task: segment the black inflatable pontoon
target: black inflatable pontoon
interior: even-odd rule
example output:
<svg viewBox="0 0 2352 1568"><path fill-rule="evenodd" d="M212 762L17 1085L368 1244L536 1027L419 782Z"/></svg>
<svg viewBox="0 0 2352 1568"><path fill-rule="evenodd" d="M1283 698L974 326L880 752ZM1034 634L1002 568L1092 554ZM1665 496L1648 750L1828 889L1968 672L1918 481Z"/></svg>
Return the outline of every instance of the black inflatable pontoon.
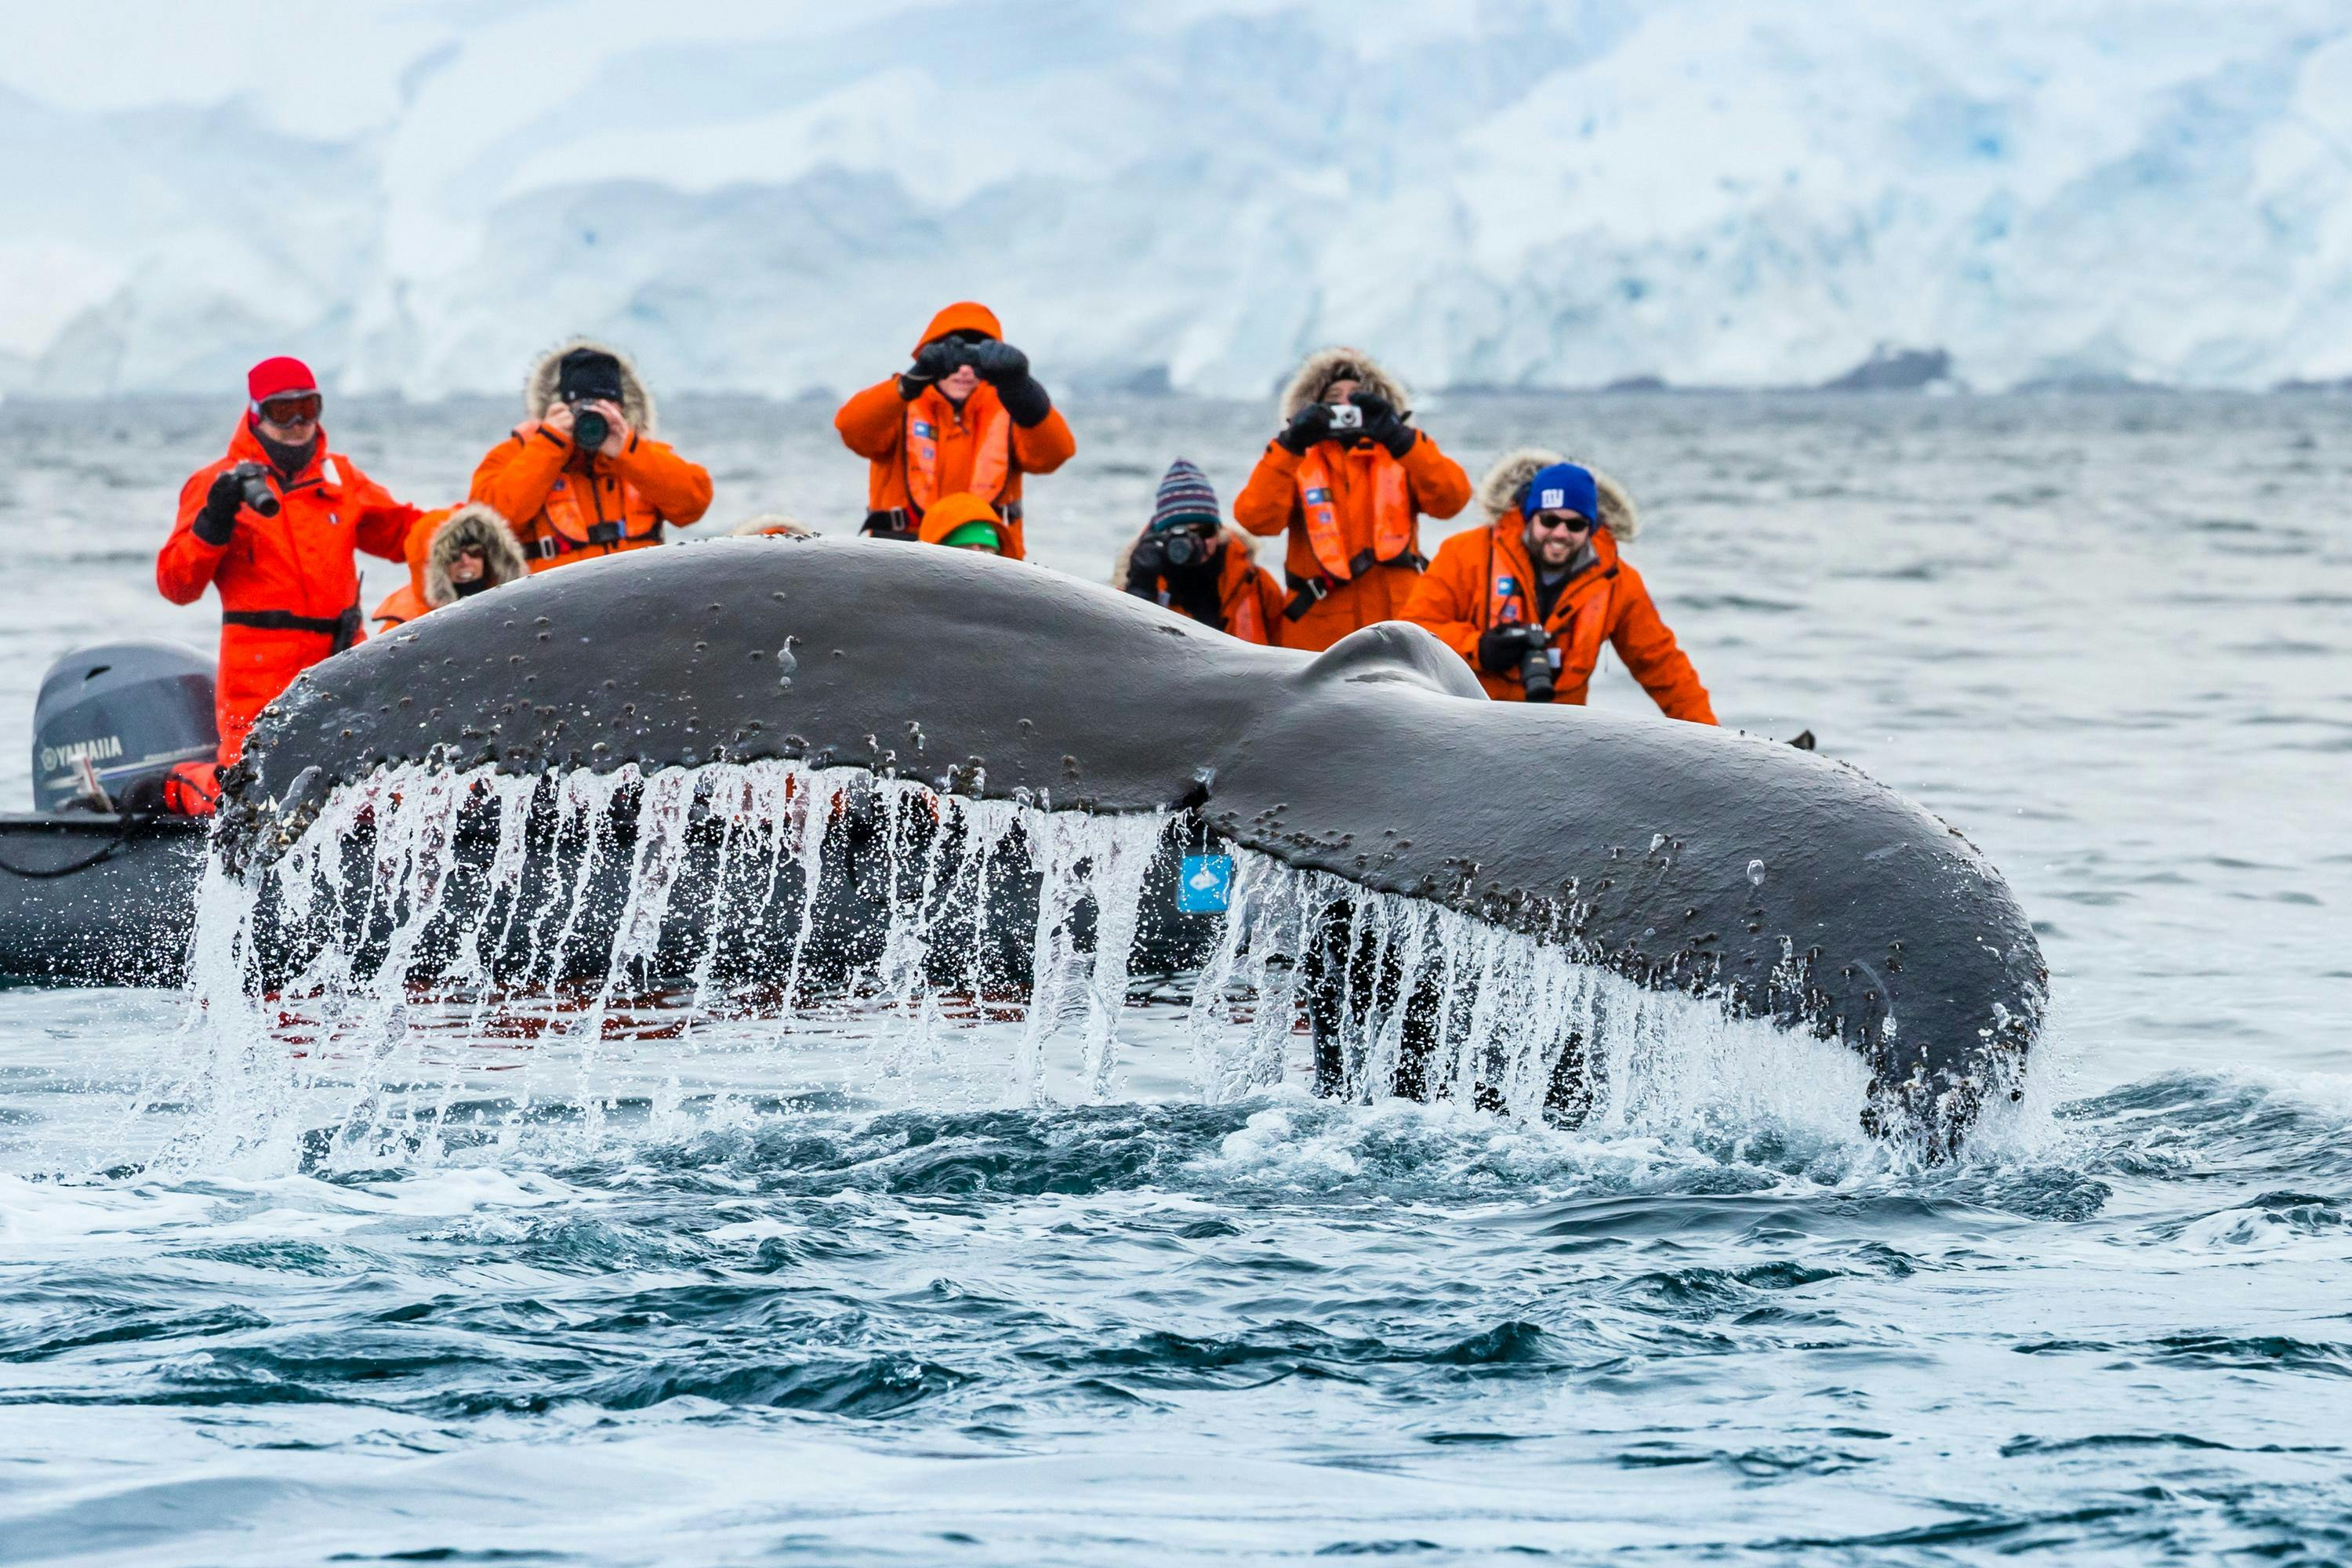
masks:
<svg viewBox="0 0 2352 1568"><path fill-rule="evenodd" d="M0 983L175 985L183 978L207 823L160 812L162 779L179 763L210 757L217 748L211 664L191 649L162 642L121 642L77 651L58 660L44 676L37 704L31 754L35 811L0 816Z"/></svg>
<svg viewBox="0 0 2352 1568"><path fill-rule="evenodd" d="M180 816L74 812L0 815L0 984L177 985L184 976L207 824Z"/></svg>

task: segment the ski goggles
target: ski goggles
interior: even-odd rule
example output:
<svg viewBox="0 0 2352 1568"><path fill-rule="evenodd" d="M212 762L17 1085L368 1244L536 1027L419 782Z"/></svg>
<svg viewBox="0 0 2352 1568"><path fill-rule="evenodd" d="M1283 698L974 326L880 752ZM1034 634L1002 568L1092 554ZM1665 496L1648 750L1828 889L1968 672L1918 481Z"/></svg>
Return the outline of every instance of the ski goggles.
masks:
<svg viewBox="0 0 2352 1568"><path fill-rule="evenodd" d="M317 391L276 395L256 402L251 405L254 413L264 421L281 426L317 421L322 410L322 397Z"/></svg>

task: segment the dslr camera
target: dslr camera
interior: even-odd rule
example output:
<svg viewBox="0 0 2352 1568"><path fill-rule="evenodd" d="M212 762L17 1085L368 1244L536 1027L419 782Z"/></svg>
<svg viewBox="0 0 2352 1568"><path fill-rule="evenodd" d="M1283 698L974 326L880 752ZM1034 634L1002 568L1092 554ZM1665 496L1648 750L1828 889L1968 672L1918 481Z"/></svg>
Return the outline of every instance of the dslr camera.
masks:
<svg viewBox="0 0 2352 1568"><path fill-rule="evenodd" d="M1511 628L1518 634L1519 642L1518 674L1524 689L1525 700L1534 703L1549 703L1556 699L1556 680L1551 663L1549 638L1543 628L1533 624L1523 624Z"/></svg>
<svg viewBox="0 0 2352 1568"><path fill-rule="evenodd" d="M281 508L278 499L265 477L265 471L260 465L248 462L239 465L233 476L238 482L243 504L257 515L267 518L276 516Z"/></svg>
<svg viewBox="0 0 2352 1568"><path fill-rule="evenodd" d="M1132 570L1156 575L1172 569L1181 572L1205 560L1211 548L1206 531L1189 526L1148 535L1137 544L1129 559Z"/></svg>
<svg viewBox="0 0 2352 1568"><path fill-rule="evenodd" d="M579 450L592 452L601 447L610 434L610 424L606 416L590 405L591 400L574 400L570 405L573 413L572 443Z"/></svg>
<svg viewBox="0 0 2352 1568"><path fill-rule="evenodd" d="M278 513L278 491L273 491L268 481L268 468L258 463L239 463L228 471L228 479L237 487L237 502L258 517L275 517Z"/></svg>
<svg viewBox="0 0 2352 1568"><path fill-rule="evenodd" d="M1526 646L1521 658L1520 673L1527 701L1536 703L1549 703L1555 700L1556 684L1548 641L1539 628L1529 627Z"/></svg>

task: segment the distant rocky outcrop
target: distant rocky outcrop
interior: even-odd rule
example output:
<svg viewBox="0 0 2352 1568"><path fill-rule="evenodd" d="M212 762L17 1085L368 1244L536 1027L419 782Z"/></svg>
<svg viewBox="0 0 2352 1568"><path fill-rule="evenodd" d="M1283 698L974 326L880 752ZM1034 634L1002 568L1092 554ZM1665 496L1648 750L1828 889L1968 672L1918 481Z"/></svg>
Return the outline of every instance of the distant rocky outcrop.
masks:
<svg viewBox="0 0 2352 1568"><path fill-rule="evenodd" d="M1883 391L1916 391L1953 381L1951 354L1942 348L1903 348L1881 342L1866 360L1821 385L1821 390L1838 392Z"/></svg>

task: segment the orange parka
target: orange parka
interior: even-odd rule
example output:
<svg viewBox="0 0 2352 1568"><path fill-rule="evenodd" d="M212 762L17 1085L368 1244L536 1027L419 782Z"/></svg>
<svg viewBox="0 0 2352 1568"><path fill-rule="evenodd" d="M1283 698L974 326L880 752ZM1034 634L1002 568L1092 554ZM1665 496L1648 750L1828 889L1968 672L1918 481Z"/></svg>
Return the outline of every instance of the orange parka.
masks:
<svg viewBox="0 0 2352 1568"><path fill-rule="evenodd" d="M410 528L404 546L410 580L379 603L369 617L380 634L456 601L461 596L450 572L459 553L469 546L480 549L485 557L483 581L491 588L521 578L530 573L526 560L502 519L488 506L473 503L462 507L440 509L425 514Z"/></svg>
<svg viewBox="0 0 2352 1568"><path fill-rule="evenodd" d="M1364 626L1401 616L1420 570L1418 519L1449 519L1462 510L1473 493L1467 475L1424 431L1401 459L1372 443L1322 442L1302 457L1270 442L1234 506L1234 521L1260 536L1289 535L1284 565L1291 594L1278 641L1284 646L1319 651ZM1284 425L1340 379L1355 379L1403 412L1410 406L1406 390L1368 356L1350 349L1328 349L1307 358L1283 395L1277 411ZM1319 547L1309 508L1323 509L1332 527Z"/></svg>
<svg viewBox="0 0 2352 1568"><path fill-rule="evenodd" d="M1281 646L1285 599L1279 585L1270 573L1255 563L1247 537L1226 528L1214 540L1223 550L1216 587L1224 632L1240 639L1265 646ZM1164 576L1154 576L1150 582L1153 602L1181 615L1191 614L1171 590ZM1133 594L1129 568L1133 544L1119 558L1115 570L1115 583Z"/></svg>
<svg viewBox="0 0 2352 1568"><path fill-rule="evenodd" d="M1022 427L1010 417L994 388L982 382L959 408L935 386L909 400L901 397L895 374L852 395L836 413L835 425L845 447L869 461L868 514L903 514L898 532L917 533L924 513L939 499L953 493L973 493L995 507L1009 526L1008 557L1024 558L1023 499L1024 475L1052 473L1076 454L1075 437L1058 409L1051 409L1034 425ZM1002 338L994 313L974 303L949 306L932 319L917 348L961 329Z"/></svg>
<svg viewBox="0 0 2352 1568"><path fill-rule="evenodd" d="M657 409L630 359L603 343L575 339L551 351L536 364L526 384L526 421L481 459L470 484L469 500L488 506L509 521L533 572L662 542L665 527L688 527L701 518L712 498L709 473L655 438ZM569 439L541 422L555 402L562 358L579 347L612 354L620 362L624 414L633 432L616 458L581 451Z"/></svg>
<svg viewBox="0 0 2352 1568"><path fill-rule="evenodd" d="M1628 669L1669 717L1711 725L1717 722L1707 693L1659 615L1637 571L1622 558L1609 519L1633 526L1632 504L1612 482L1602 481L1602 524L1591 534L1591 558L1564 584L1545 626L1558 657L1555 701L1584 704L1604 641L1616 649ZM1478 668L1476 653L1480 634L1496 626L1528 622L1535 616L1535 572L1523 542L1524 522L1513 494L1508 507L1489 526L1455 534L1445 541L1405 607L1403 618L1425 627L1466 658L1491 699L1521 701L1525 689L1517 671L1496 676ZM1503 460L1483 487L1492 512L1499 489L1516 489L1549 458L1548 454L1518 454ZM1497 479L1517 466L1526 469L1514 485L1498 487Z"/></svg>
<svg viewBox="0 0 2352 1568"><path fill-rule="evenodd" d="M163 595L175 604L194 604L209 585L217 591L223 609L216 694L220 766L235 762L256 716L304 669L362 638L355 550L394 561L403 560L405 537L420 511L394 499L341 454L330 452L323 428L316 437L312 458L290 480L276 472L248 418L240 421L225 456L193 474L182 489L176 523L156 559L156 582ZM243 508L226 544L208 544L193 531L215 475L243 461L260 464L281 503L274 518Z"/></svg>

